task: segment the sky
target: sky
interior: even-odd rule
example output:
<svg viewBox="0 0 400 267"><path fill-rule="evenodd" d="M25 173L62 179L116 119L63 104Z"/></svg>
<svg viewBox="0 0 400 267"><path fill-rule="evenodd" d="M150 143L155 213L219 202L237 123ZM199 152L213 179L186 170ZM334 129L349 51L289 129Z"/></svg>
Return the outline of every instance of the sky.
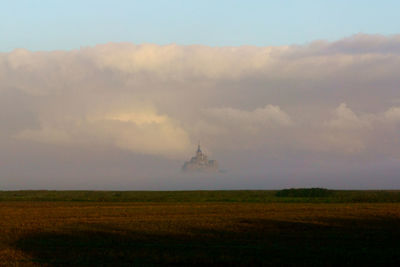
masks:
<svg viewBox="0 0 400 267"><path fill-rule="evenodd" d="M333 41L358 33L381 34L388 35L398 33L399 27L398 17L399 1L393 0L372 1L368 0L331 0L295 0L275 1L261 0L257 1L217 0L190 1L182 0L138 1L132 0L121 1L91 0L80 1L74 0L21 0L15 1L1 0L0 17L0 51L7 52L17 48L25 48L31 50L67 50L111 42L153 43L162 45L174 43L181 45L199 44L213 46L236 46L245 45L268 46L302 44L319 39Z"/></svg>
<svg viewBox="0 0 400 267"><path fill-rule="evenodd" d="M399 4L389 1L370 1L286 1L282 4L266 1L140 1L118 1L112 4L105 1L21 1L8 2L1 7L0 43L0 190L25 189L164 190L233 189L276 189L292 187L323 187L335 189L398 189L400 185L400 38L395 13ZM180 171L183 163L194 155L199 141L208 158L218 160L222 172L215 174L185 174Z"/></svg>

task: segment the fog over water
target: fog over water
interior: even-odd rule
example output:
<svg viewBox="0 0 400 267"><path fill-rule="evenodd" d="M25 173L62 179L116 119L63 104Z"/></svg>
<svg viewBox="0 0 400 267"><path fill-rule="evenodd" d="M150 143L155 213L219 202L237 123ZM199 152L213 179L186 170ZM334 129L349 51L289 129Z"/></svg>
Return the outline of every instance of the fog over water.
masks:
<svg viewBox="0 0 400 267"><path fill-rule="evenodd" d="M8 53L0 53L0 190L19 189L181 190L185 189L274 189L290 187L321 187L351 189L400 189L400 35L387 36L358 34L335 42L315 41L305 45L266 47L213 47L198 45L191 46L119 43L102 44L77 50L32 52L24 49L17 49ZM184 174L180 171L182 164L193 156L199 140L205 153L212 159L217 159L223 172L216 174Z"/></svg>

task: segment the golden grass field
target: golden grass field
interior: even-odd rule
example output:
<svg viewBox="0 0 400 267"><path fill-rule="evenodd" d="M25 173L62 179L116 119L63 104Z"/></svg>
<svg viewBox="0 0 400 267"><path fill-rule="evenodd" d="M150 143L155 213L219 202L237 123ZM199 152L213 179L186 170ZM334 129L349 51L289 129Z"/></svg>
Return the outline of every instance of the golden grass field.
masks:
<svg viewBox="0 0 400 267"><path fill-rule="evenodd" d="M400 205L396 203L336 203L332 204L310 203L166 203L110 202L20 202L0 202L0 266L108 266L157 265L161 264L176 265L304 265L382 265L395 265L400 263Z"/></svg>

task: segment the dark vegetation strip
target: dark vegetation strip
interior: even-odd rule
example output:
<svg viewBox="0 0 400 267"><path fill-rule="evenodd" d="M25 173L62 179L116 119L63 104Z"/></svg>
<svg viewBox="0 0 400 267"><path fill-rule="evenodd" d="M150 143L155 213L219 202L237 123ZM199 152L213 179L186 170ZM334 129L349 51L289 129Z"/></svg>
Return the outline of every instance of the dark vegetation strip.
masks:
<svg viewBox="0 0 400 267"><path fill-rule="evenodd" d="M284 203L360 203L364 202L369 203L395 203L400 202L400 190L331 190L320 188L308 188L306 189L263 190L243 190L199 191L54 191L50 190L18 191L0 191L0 201L77 201L110 202L236 202L271 203L275 202Z"/></svg>

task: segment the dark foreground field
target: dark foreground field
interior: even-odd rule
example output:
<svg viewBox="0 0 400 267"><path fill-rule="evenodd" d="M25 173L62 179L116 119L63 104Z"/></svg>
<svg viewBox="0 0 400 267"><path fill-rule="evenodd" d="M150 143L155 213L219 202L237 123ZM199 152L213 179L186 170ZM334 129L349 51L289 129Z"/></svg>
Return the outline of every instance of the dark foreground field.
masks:
<svg viewBox="0 0 400 267"><path fill-rule="evenodd" d="M0 263L4 266L56 266L60 265L83 266L157 265L161 264L176 265L305 265L372 265L379 266L400 264L400 203L290 203L222 202L153 202L25 201L0 201Z"/></svg>

